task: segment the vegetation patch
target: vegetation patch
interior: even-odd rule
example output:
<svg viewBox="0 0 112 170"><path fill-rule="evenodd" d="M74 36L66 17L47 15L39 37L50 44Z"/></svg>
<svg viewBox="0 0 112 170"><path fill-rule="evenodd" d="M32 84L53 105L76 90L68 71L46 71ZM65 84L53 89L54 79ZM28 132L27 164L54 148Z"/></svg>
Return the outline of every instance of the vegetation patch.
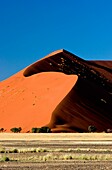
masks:
<svg viewBox="0 0 112 170"><path fill-rule="evenodd" d="M3 162L5 162L10 161L9 157L5 156L1 157L0 161Z"/></svg>
<svg viewBox="0 0 112 170"><path fill-rule="evenodd" d="M21 127L18 128L16 127L12 128L9 130L14 133L20 133L22 129Z"/></svg>
<svg viewBox="0 0 112 170"><path fill-rule="evenodd" d="M40 127L42 128L33 127L31 131L33 132L31 133L51 133L51 129L48 127Z"/></svg>
<svg viewBox="0 0 112 170"><path fill-rule="evenodd" d="M83 152L90 152L88 153L95 152L99 152L103 153L102 152L106 153L107 152L112 153L112 149L98 149L92 148L94 149L90 148L55 148L57 149L51 148L53 149L47 148L40 148L42 147L36 148L24 148L18 149L20 148L16 149L18 148L12 148L8 149L4 148L1 147L0 149L0 153L36 153L34 152L38 153L41 152L39 153L48 152L63 152L72 153L76 152L76 153L80 152L78 153Z"/></svg>

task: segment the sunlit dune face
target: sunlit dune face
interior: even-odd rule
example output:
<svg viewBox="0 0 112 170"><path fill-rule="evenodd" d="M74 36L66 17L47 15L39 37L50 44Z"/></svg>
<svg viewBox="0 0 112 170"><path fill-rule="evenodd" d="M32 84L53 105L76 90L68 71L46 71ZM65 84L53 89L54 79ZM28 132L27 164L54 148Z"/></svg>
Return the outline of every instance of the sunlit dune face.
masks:
<svg viewBox="0 0 112 170"><path fill-rule="evenodd" d="M22 132L25 132L32 129L32 127L39 127L44 126L50 122L51 116L54 109L60 102L69 92L77 81L77 76L73 75L69 76L62 73L52 72L46 72L44 73L39 73L35 75L26 78L20 79L22 78L15 79L15 77L10 77L12 78L8 80L8 86L6 86L6 82L5 81L5 86L2 86L3 89L1 95L0 101L1 105L0 104L1 115L0 113L1 126L5 128L9 132L11 127L22 127Z"/></svg>

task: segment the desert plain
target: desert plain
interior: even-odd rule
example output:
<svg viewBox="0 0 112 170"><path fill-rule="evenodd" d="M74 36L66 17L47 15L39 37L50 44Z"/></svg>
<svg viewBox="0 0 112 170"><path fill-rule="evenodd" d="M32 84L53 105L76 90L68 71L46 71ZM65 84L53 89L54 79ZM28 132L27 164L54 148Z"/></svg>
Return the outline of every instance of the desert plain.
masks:
<svg viewBox="0 0 112 170"><path fill-rule="evenodd" d="M105 133L57 133L47 134L19 133L15 134L11 133L0 133L0 170L24 170L45 169L61 170L72 169L81 170L85 169L90 170L104 169L104 170L108 169L111 170L112 168L112 135L110 132L109 134ZM9 158L8 162L7 160L6 162L5 158Z"/></svg>

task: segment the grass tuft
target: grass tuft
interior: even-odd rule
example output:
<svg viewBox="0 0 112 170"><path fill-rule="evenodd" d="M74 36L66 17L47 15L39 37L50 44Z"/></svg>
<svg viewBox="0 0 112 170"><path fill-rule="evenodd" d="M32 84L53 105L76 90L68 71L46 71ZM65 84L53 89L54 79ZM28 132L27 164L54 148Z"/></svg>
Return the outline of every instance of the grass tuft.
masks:
<svg viewBox="0 0 112 170"><path fill-rule="evenodd" d="M48 150L44 148L38 148L37 147L36 152L48 152Z"/></svg>
<svg viewBox="0 0 112 170"><path fill-rule="evenodd" d="M9 157L5 156L3 156L0 161L1 161L5 162L10 161Z"/></svg>

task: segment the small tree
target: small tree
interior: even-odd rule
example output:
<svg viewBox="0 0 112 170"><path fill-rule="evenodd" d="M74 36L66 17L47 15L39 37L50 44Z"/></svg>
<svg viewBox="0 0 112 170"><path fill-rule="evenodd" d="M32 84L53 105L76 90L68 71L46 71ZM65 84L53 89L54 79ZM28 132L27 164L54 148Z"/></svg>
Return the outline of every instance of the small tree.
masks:
<svg viewBox="0 0 112 170"><path fill-rule="evenodd" d="M51 133L51 129L48 127L41 127L41 133Z"/></svg>
<svg viewBox="0 0 112 170"><path fill-rule="evenodd" d="M36 133L41 133L41 128L37 128Z"/></svg>
<svg viewBox="0 0 112 170"><path fill-rule="evenodd" d="M33 128L32 129L32 133L51 133L51 129L48 127L35 128L37 127Z"/></svg>
<svg viewBox="0 0 112 170"><path fill-rule="evenodd" d="M19 134L21 132L22 128L20 126L18 129Z"/></svg>
<svg viewBox="0 0 112 170"><path fill-rule="evenodd" d="M93 125L90 125L89 127L88 125L88 131L90 132L94 132L98 129Z"/></svg>
<svg viewBox="0 0 112 170"><path fill-rule="evenodd" d="M14 132L12 133L17 133L17 128L13 127L15 128L11 128L10 131Z"/></svg>
<svg viewBox="0 0 112 170"><path fill-rule="evenodd" d="M0 128L0 132L3 132L4 130L4 128Z"/></svg>
<svg viewBox="0 0 112 170"><path fill-rule="evenodd" d="M12 128L9 130L15 133L18 133L19 131L19 134L22 129L21 127L17 128L16 127Z"/></svg>
<svg viewBox="0 0 112 170"><path fill-rule="evenodd" d="M32 133L37 133L37 128L35 127L33 128L32 129Z"/></svg>

